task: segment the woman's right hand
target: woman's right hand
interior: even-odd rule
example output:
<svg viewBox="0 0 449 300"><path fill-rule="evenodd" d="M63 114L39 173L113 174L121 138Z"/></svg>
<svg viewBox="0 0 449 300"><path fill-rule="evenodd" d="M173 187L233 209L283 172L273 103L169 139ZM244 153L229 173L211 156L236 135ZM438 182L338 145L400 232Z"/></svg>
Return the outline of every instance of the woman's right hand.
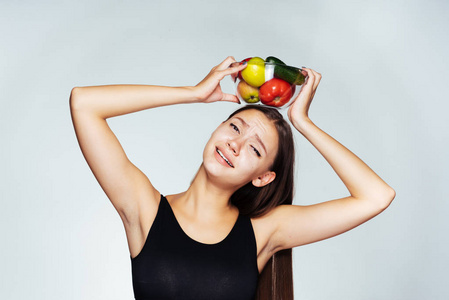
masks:
<svg viewBox="0 0 449 300"><path fill-rule="evenodd" d="M242 70L246 67L246 63L241 64L237 62L232 56L226 58L223 62L213 68L207 76L198 84L193 88L200 102L205 103L209 103L219 101L227 101L236 103L240 103L238 97L232 94L228 94L223 92L220 85L220 82L225 76L235 74Z"/></svg>

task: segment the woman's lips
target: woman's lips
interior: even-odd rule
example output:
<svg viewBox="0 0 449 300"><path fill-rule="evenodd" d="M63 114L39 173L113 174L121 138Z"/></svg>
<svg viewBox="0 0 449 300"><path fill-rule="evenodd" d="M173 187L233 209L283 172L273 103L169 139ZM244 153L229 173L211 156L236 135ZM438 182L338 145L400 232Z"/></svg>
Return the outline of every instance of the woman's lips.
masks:
<svg viewBox="0 0 449 300"><path fill-rule="evenodd" d="M226 157L222 151L217 148L216 149L215 153L218 160L224 165L228 166L232 168L234 168L234 167L230 160Z"/></svg>

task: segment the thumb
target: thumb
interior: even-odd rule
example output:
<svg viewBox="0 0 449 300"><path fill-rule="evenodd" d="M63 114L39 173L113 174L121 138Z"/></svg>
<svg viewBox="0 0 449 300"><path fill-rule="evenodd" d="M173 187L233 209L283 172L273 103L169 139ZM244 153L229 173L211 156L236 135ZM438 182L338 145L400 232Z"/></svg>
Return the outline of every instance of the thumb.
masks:
<svg viewBox="0 0 449 300"><path fill-rule="evenodd" d="M230 94L228 94L224 93L222 99L222 101L234 102L235 103L240 104L240 101L238 97L234 95Z"/></svg>

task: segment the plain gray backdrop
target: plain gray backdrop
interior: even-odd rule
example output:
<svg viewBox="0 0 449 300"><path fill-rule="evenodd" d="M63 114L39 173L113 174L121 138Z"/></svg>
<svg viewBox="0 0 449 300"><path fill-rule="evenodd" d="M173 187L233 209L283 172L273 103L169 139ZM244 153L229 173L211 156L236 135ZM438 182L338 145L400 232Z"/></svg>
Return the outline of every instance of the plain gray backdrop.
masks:
<svg viewBox="0 0 449 300"><path fill-rule="evenodd" d="M133 299L130 259L124 229L119 217L91 173L79 150L70 119L69 94L74 86L117 84L195 85L215 66L230 54L238 60L251 56L277 56L291 65L310 67L323 74L323 78L311 107L310 116L317 125L355 153L397 191L396 199L384 213L348 233L294 250L294 278L296 299L343 299L347 300L410 299L449 299L447 288L449 209L445 185L448 181L448 52L448 1L273 1L2 1L0 5L0 57L1 211L0 299ZM214 128L239 106L231 103L182 105L160 108L111 119L110 124L130 158L151 180L162 193L169 194L185 190L201 162L203 147ZM333 170L310 143L296 132L297 151L295 204L309 204L347 196L348 192ZM232 81L228 77L221 83L225 92L234 93Z"/></svg>

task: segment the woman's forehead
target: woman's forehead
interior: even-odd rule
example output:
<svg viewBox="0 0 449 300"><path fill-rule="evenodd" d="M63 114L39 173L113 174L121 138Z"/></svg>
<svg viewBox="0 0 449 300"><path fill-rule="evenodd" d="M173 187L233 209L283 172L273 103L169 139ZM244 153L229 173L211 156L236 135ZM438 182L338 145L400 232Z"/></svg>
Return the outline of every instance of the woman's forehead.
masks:
<svg viewBox="0 0 449 300"><path fill-rule="evenodd" d="M274 122L268 118L265 114L257 110L253 109L247 109L249 110L242 111L234 115L231 119L236 119L240 121L246 123L243 125L254 126L258 126L264 128L262 129L273 127L271 128L275 129Z"/></svg>
<svg viewBox="0 0 449 300"><path fill-rule="evenodd" d="M277 143L278 135L276 127L273 121L268 118L265 114L257 110L253 109L249 109L238 113L233 116L229 121L236 121L241 122L243 126L249 129L256 131L262 139L271 139L275 138Z"/></svg>

